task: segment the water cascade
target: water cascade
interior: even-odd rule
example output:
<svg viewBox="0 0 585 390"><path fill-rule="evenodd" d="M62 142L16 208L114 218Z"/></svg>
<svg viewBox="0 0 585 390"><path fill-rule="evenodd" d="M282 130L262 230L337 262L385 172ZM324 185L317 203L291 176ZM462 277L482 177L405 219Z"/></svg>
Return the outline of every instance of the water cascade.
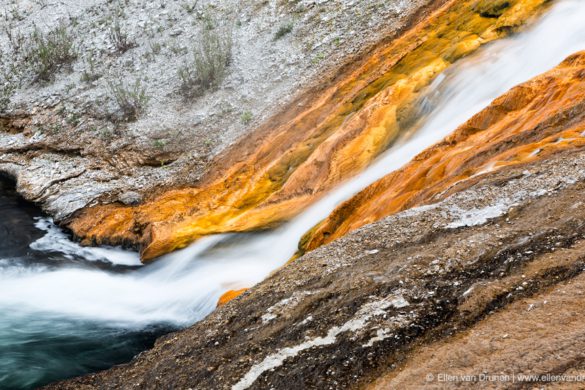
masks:
<svg viewBox="0 0 585 390"><path fill-rule="evenodd" d="M511 87L553 67L569 55L585 48L585 2L578 0L557 1L537 24L520 34L488 45L440 74L424 91L420 104L424 105L424 115L413 130L406 132L368 168L349 181L341 185L286 224L276 229L257 233L237 233L206 236L187 248L166 255L159 261L142 266L137 255L111 248L87 249L74 243L48 220L35 211L3 221L1 227L27 225L26 232L20 234L20 251L7 252L0 247L0 321L0 388L27 388L53 380L107 367L125 360L150 344L156 336L167 331L187 326L201 319L215 308L219 297L228 290L236 290L254 285L283 264L296 252L299 240L306 231L325 218L339 204L373 182L404 165L417 154L440 140ZM13 207L14 198L1 197L0 201ZM0 187L0 194L10 191Z"/></svg>

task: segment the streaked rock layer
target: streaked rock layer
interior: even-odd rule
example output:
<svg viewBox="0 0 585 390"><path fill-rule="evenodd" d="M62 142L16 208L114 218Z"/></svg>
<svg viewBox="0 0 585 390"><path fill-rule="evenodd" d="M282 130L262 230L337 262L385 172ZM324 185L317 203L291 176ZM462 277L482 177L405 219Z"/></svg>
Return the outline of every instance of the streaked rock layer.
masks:
<svg viewBox="0 0 585 390"><path fill-rule="evenodd" d="M166 192L138 207L125 207L117 205L98 206L85 210L74 218L69 225L76 235L85 239L85 243L138 244L142 246L142 258L147 260L182 247L204 235L264 228L290 218L322 195L341 180L359 172L392 143L417 117L417 102L422 90L441 72L458 59L473 52L483 44L509 34L542 10L548 2L544 0L479 1L475 0L452 0L398 39L379 48L361 63L338 77L336 82L318 93L303 98L300 105L271 120L253 136L240 142L218 160L218 167L200 188L179 189Z"/></svg>
<svg viewBox="0 0 585 390"><path fill-rule="evenodd" d="M585 51L570 57L553 70L511 90L475 116L440 143L426 150L403 168L379 180L337 208L328 218L305 235L301 243L302 250L310 250L340 237L355 229L389 215L411 207L434 202L473 183L479 175L507 166L526 163L545 158L561 150L579 148L585 145Z"/></svg>

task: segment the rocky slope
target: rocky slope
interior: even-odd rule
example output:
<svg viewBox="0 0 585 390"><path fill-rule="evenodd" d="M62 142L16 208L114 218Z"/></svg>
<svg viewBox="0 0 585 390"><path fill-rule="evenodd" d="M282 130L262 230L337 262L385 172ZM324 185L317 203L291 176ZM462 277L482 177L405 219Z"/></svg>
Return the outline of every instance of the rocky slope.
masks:
<svg viewBox="0 0 585 390"><path fill-rule="evenodd" d="M407 131L416 128L426 88L441 72L482 45L514 32L542 13L551 2L544 0L363 1L358 5L345 1L147 2L86 1L80 2L23 1L7 8L5 36L1 42L3 87L0 99L0 171L16 176L20 193L38 202L87 242L142 246L145 261L181 247L206 234L270 227L295 215L344 179L360 171ZM584 387L583 308L585 257L585 51L569 57L556 68L507 92L437 145L424 151L405 167L381 179L345 203L303 238L298 256L255 287L224 294L216 311L190 328L163 337L128 364L51 385L47 389L192 389L497 388ZM233 55L224 79L201 95L182 96L176 73L193 53L189 41L232 29ZM62 62L47 74L38 72L44 57L33 59L23 45L27 38L42 46L53 26L57 38L87 37L74 52L61 53ZM107 93L136 85L132 97L148 96L133 122ZM380 32L366 38L354 32L370 28ZM577 379L551 379L565 374Z"/></svg>
<svg viewBox="0 0 585 390"><path fill-rule="evenodd" d="M5 1L0 14L0 170L18 179L18 191L28 199L42 204L44 209L60 221L88 205L118 201L133 205L159 189L196 183L209 168L215 156L287 105L297 105L303 92L334 76L338 68L367 52L384 37L391 37L441 1L424 0L408 1L294 1L227 0L121 1L91 0L76 1ZM217 86L191 96L182 92L182 78L189 78L194 68L194 53L199 49L206 31L232 41L230 61L225 76ZM127 108L137 107L137 121L127 121Z"/></svg>
<svg viewBox="0 0 585 390"><path fill-rule="evenodd" d="M251 136L243 139L218 159L213 172L197 187L168 191L137 207L113 204L85 209L76 215L68 226L87 243L132 244L141 246L143 259L148 260L185 246L203 235L265 228L290 218L312 203L341 181L359 172L413 125L421 115L418 108L426 87L443 71L459 59L473 52L482 45L515 31L541 12L549 4L545 1L525 0L490 2L470 0L449 2L398 38L383 45L317 93L304 95L297 105L268 121Z"/></svg>
<svg viewBox="0 0 585 390"><path fill-rule="evenodd" d="M228 389L267 388L450 388L459 384L440 382L439 374L487 374L491 375L576 373L582 371L582 303L585 262L585 209L582 195L585 188L585 152L581 149L562 152L545 160L505 168L483 176L482 180L438 203L408 210L361 228L298 259L190 329L161 338L153 350L143 353L130 364L48 387L53 389L160 388ZM477 385L498 388L522 387L530 384L496 381Z"/></svg>
<svg viewBox="0 0 585 390"><path fill-rule="evenodd" d="M582 388L583 356L582 298L585 286L585 198L585 126L581 110L585 60L585 53L576 53L552 71L510 91L443 142L421 154L405 171L433 162L445 173L436 156L451 153L451 161L466 172L454 185L449 174L439 197L429 197L424 203L360 227L296 259L258 285L219 307L210 317L184 331L165 336L131 363L100 373L49 386L56 389L151 388L245 389L250 388L469 388L526 388L534 385ZM474 156L483 168L488 161L502 161L495 170L465 169ZM470 140L489 134L491 148L482 149ZM460 141L461 155L449 148ZM373 187L383 188L384 178ZM515 144L516 149L501 146Z"/></svg>

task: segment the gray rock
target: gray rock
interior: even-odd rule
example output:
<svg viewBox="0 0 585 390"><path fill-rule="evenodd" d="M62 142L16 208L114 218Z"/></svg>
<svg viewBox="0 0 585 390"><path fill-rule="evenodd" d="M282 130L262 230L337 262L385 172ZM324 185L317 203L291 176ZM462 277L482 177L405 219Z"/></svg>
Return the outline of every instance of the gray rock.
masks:
<svg viewBox="0 0 585 390"><path fill-rule="evenodd" d="M136 192L132 191L128 191L119 196L119 200L126 205L136 205L141 203L142 201L142 195Z"/></svg>

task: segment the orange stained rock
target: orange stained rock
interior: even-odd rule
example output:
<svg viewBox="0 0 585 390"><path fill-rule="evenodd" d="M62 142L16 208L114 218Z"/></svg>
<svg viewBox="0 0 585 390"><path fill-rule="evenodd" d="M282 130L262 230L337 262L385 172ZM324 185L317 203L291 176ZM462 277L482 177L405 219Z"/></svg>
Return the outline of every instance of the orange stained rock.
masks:
<svg viewBox="0 0 585 390"><path fill-rule="evenodd" d="M556 68L534 79L514 88L472 118L440 143L424 151L403 168L390 174L371 185L340 206L327 218L305 235L301 242L302 250L310 250L338 238L359 227L410 207L430 203L448 195L456 183L460 189L472 182L469 178L507 166L531 162L559 151L585 147L585 51L571 56Z"/></svg>
<svg viewBox="0 0 585 390"><path fill-rule="evenodd" d="M242 288L244 289L234 290L230 290L225 293L219 298L217 306L219 307L224 305L236 298L248 290L247 288Z"/></svg>
<svg viewBox="0 0 585 390"><path fill-rule="evenodd" d="M451 0L394 41L380 47L351 69L337 77L332 84L306 94L293 103L289 109L273 118L253 135L242 140L217 160L213 171L199 187L171 190L140 206L103 205L83 210L70 223L68 227L87 244L140 244L143 261L186 246L201 236L218 233L245 231L269 227L291 218L342 180L350 177L366 167L417 119L417 99L436 76L460 58L473 52L483 44L506 35L543 10L549 2L545 0Z"/></svg>

